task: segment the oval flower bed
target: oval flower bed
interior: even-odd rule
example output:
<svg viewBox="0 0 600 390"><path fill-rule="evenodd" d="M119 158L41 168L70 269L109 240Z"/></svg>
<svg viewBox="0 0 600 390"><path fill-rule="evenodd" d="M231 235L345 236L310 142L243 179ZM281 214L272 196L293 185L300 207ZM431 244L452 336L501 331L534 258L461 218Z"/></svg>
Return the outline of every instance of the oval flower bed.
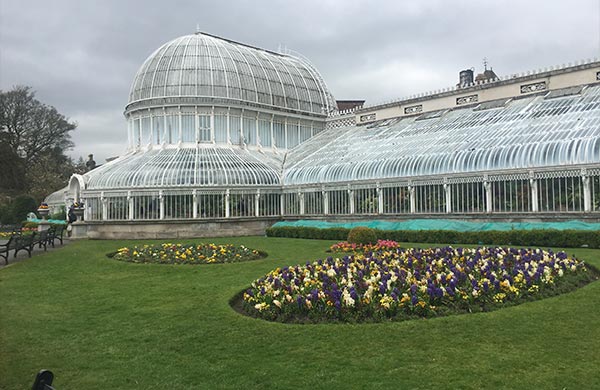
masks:
<svg viewBox="0 0 600 390"><path fill-rule="evenodd" d="M168 243L152 245L135 246L131 248L124 247L119 249L116 253L111 254L113 258L117 260L138 263L190 264L227 263L247 261L266 257L266 253L248 248L242 245L238 246L234 246L230 244L223 245L209 244L193 244L187 245Z"/></svg>
<svg viewBox="0 0 600 390"><path fill-rule="evenodd" d="M335 259L331 257L301 266L278 268L255 282L243 293L242 308L247 314L269 320L290 321L374 321L428 317L457 313L490 310L568 291L596 279L583 263L574 258L570 258L563 252L554 253L537 249L489 248L469 249L446 247L433 249L399 249L392 251L383 251L370 255L360 254Z"/></svg>

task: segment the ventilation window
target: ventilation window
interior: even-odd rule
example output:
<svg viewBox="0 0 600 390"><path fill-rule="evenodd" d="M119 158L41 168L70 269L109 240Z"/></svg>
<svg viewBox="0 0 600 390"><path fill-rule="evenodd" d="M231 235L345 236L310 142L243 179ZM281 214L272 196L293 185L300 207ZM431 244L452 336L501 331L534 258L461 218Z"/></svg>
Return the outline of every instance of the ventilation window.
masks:
<svg viewBox="0 0 600 390"><path fill-rule="evenodd" d="M494 100L482 103L475 108L474 111L480 111L499 108L504 108L506 105L510 100L511 99L497 99L499 100Z"/></svg>
<svg viewBox="0 0 600 390"><path fill-rule="evenodd" d="M550 91L545 97L545 99L550 99L563 97L582 94L580 93L584 90L584 86L573 86L575 87L571 87Z"/></svg>

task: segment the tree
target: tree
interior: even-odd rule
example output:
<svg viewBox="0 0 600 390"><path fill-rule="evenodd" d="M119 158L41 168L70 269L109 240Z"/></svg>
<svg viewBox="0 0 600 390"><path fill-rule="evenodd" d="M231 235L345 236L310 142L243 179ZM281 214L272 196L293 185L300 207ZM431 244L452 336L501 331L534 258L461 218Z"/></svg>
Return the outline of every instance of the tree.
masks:
<svg viewBox="0 0 600 390"><path fill-rule="evenodd" d="M28 194L40 202L48 195L53 192L64 187L73 173L74 169L71 159L63 155L60 149L57 148L40 154L37 159L28 166L25 177L28 184Z"/></svg>
<svg viewBox="0 0 600 390"><path fill-rule="evenodd" d="M63 151L70 149L73 145L71 141L69 132L75 129L77 125L69 121L53 107L41 103L35 97L35 93L28 87L18 86L7 92L0 91L0 131L2 135L2 142L7 142L14 153L24 159L25 164L31 163L44 152L57 148Z"/></svg>
<svg viewBox="0 0 600 390"><path fill-rule="evenodd" d="M64 186L73 170L73 163L64 153L74 145L70 139L70 132L76 128L76 123L71 122L53 107L42 103L35 98L35 94L30 87L18 86L9 91L0 91L0 163L3 168L0 172L0 180L2 189L30 193L38 199Z"/></svg>
<svg viewBox="0 0 600 390"><path fill-rule="evenodd" d="M0 134L0 191L13 190L23 190L25 187L25 183L23 179L25 173L24 164L22 160L7 143L1 139L4 134Z"/></svg>

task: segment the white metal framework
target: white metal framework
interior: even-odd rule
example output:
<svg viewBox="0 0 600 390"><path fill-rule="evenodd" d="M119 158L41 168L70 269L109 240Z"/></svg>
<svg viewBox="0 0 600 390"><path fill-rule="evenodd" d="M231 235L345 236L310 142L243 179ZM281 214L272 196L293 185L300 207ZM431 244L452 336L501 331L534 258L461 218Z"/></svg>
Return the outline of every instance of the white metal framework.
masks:
<svg viewBox="0 0 600 390"><path fill-rule="evenodd" d="M303 144L286 158L284 181L285 185L323 184L421 176L549 167L596 163L600 161L600 86L595 86L587 89L579 95L551 99L538 96L514 100L499 108L489 109L472 108L451 110L433 118L423 115L415 117L387 120L366 126L352 126L332 129Z"/></svg>
<svg viewBox="0 0 600 390"><path fill-rule="evenodd" d="M144 63L136 74L130 92L128 109L138 102L161 98L207 98L214 101L221 99L244 102L272 109L297 111L321 115L329 113L335 108L335 102L318 73L308 62L299 58L272 52L231 41L204 33L198 33L180 37L165 44L155 51Z"/></svg>
<svg viewBox="0 0 600 390"><path fill-rule="evenodd" d="M538 216L542 213L600 216L600 70L596 75L598 82L565 90L544 91L519 97L394 118L359 126L342 119L326 127L326 117L336 105L317 71L304 60L259 49L206 34L196 34L175 39L160 48L148 58L135 76L125 114L128 121L129 153L82 176L73 175L66 196L85 202L87 221L135 221L338 216L491 215L496 213Z"/></svg>

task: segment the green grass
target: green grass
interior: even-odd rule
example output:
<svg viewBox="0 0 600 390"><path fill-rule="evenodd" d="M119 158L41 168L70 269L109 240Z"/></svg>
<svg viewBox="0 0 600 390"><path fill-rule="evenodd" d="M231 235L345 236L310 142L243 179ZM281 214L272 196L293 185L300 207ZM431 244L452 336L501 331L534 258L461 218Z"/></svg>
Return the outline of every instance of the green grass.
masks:
<svg viewBox="0 0 600 390"><path fill-rule="evenodd" d="M600 282L595 282L571 293L492 312L412 321L371 324L338 324L294 325L268 322L239 315L228 304L230 298L271 269L325 257L330 241L252 237L210 240L218 243L241 244L270 253L266 259L234 264L192 265L138 264L119 262L105 257L106 253L134 242L118 241L80 241L0 270L0 389L30 389L35 373L43 367L52 370L56 375L54 384L57 389L137 389L244 388L274 389L389 388L527 388L562 389L595 388L600 381ZM600 250L569 248L568 252L600 269Z"/></svg>

